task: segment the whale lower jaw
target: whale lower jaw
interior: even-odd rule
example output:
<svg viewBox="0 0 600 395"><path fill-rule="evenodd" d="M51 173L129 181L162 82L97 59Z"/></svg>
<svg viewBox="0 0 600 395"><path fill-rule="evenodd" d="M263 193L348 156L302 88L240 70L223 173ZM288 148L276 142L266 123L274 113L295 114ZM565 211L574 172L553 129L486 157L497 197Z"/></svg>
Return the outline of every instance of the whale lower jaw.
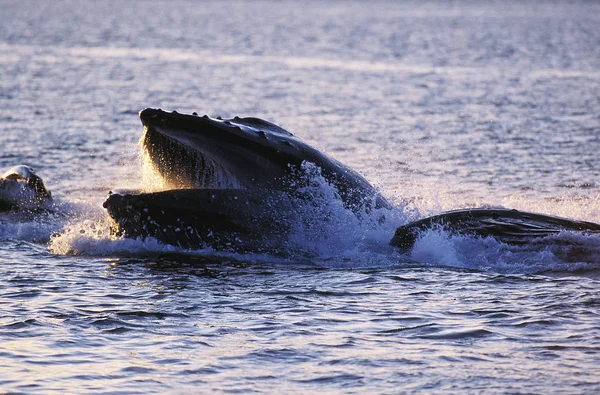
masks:
<svg viewBox="0 0 600 395"><path fill-rule="evenodd" d="M285 194L272 191L266 194L237 189L183 189L149 193L140 193L124 190L111 192L103 205L116 223L113 231L116 235L131 238L143 238L152 237L164 243L187 249L196 249L209 247L218 250L225 249L238 252L267 252L272 253L283 252L289 249L286 236L294 219L294 211L288 198Z"/></svg>

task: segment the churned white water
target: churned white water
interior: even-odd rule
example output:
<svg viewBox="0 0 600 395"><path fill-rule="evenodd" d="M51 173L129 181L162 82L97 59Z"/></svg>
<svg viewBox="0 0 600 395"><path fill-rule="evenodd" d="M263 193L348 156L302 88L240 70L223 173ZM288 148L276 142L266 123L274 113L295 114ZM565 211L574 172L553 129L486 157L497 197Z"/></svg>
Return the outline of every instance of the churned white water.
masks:
<svg viewBox="0 0 600 395"><path fill-rule="evenodd" d="M600 241L594 236L562 235L561 243L534 243L514 248L494 240L450 235L438 229L424 234L409 254L401 254L387 244L400 224L451 209L486 206L516 208L600 223L600 5L586 1L417 2L367 1L6 1L0 3L0 171L22 162L35 168L55 197L55 213L30 216L5 212L0 218L0 393L200 393L208 392L347 393L462 392L595 393L600 390ZM137 114L145 106L226 117L253 115L276 123L366 176L397 207L392 213L357 216L344 210L334 191L315 174L312 193L320 199L313 216L289 236L298 249L286 256L183 250L152 240L119 239L110 234L110 220L101 205L109 191L117 188L157 190L165 186L138 160L142 130Z"/></svg>

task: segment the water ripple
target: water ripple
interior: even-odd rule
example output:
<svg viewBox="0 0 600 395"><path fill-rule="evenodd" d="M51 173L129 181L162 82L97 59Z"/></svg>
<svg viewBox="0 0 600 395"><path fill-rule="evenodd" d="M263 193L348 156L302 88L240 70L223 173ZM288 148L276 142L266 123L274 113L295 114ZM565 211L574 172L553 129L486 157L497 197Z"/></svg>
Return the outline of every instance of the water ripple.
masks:
<svg viewBox="0 0 600 395"><path fill-rule="evenodd" d="M201 7L188 2L99 0L94 2L6 0L0 13L0 161L3 169L20 162L35 166L70 217L0 218L0 388L8 393L445 393L600 393L599 246L597 238L566 234L555 248L541 242L514 248L495 241L436 233L421 240L417 254L400 255L387 245L397 224L444 210L485 205L508 207L600 222L600 202L598 198L600 53L598 44L599 6L594 2L519 2L315 1L203 2ZM285 258L175 249L152 241L113 239L102 203L109 189L140 186L137 145L141 129L136 112L146 105L222 116L247 115L273 120L366 176L397 204L397 211L382 225L330 227L324 235L310 233L311 253Z"/></svg>

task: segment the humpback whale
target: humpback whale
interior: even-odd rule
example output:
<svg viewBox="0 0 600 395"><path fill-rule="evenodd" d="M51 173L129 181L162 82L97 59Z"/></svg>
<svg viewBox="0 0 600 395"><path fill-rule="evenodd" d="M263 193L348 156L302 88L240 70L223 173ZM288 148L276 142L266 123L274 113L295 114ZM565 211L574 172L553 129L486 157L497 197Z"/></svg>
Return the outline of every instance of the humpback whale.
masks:
<svg viewBox="0 0 600 395"><path fill-rule="evenodd" d="M45 186L42 180L31 167L24 165L17 165L6 171L0 178L0 211L19 210L34 210L40 208L40 206L52 200L51 194Z"/></svg>
<svg viewBox="0 0 600 395"><path fill-rule="evenodd" d="M162 111L158 109L144 109L139 113L144 129L141 145L154 168L168 183L171 189L159 192L112 191L103 205L115 222L113 233L127 237L154 237L165 243L188 248L210 247L244 251L286 252L288 235L294 223L305 220L299 206L311 198L303 191L309 181L304 172L304 164L310 164L336 190L345 207L358 215L376 209L392 209L390 203L358 173L314 148L281 127L257 118L240 118L224 119ZM403 253L409 252L422 233L430 229L443 228L451 233L481 237L492 236L507 244L523 244L535 239L559 234L565 231L600 235L600 224L507 209L469 209L448 212L416 221L399 227L389 243Z"/></svg>
<svg viewBox="0 0 600 395"><path fill-rule="evenodd" d="M284 246L291 223L299 218L298 205L312 198L306 193L308 178L304 168L308 163L335 189L346 208L358 214L380 208L391 209L390 203L360 174L324 154L277 125L257 118L241 118L223 119L169 112L158 109L144 109L139 114L144 129L141 145L154 168L167 182L172 190L150 193L115 191L110 193L103 205L115 222L114 233L128 237L154 237L166 243L188 248L206 246L229 248L239 251L262 250L266 247Z"/></svg>

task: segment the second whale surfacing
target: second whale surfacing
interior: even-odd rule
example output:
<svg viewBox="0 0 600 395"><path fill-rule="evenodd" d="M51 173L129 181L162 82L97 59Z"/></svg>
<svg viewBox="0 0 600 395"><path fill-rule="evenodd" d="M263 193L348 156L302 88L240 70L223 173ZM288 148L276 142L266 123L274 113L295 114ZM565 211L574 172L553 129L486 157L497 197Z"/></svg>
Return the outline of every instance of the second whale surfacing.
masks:
<svg viewBox="0 0 600 395"><path fill-rule="evenodd" d="M37 211L45 208L49 208L48 204L52 201L52 196L50 192L46 187L41 177L37 175L34 169L26 165L18 165L11 168L0 176L0 212L7 211L17 211L21 210L30 211Z"/></svg>
<svg viewBox="0 0 600 395"><path fill-rule="evenodd" d="M390 203L358 173L324 154L275 124L256 118L215 119L207 116L189 115L155 109L146 109L139 112L144 130L141 144L155 171L159 173L173 189L159 192L111 192L103 205L115 222L115 234L127 237L153 237L164 243L186 248L210 247L241 252L247 251L285 253L291 248L288 237L294 225L307 220L305 204L318 204L306 190L311 181L308 173L311 169L336 191L345 208L359 216L377 209L392 209ZM524 244L533 240L566 232L600 234L600 224L506 209L472 209L452 211L416 221L398 228L390 244L403 252L409 252L424 231L441 227L450 233L481 237L491 236L506 244Z"/></svg>

